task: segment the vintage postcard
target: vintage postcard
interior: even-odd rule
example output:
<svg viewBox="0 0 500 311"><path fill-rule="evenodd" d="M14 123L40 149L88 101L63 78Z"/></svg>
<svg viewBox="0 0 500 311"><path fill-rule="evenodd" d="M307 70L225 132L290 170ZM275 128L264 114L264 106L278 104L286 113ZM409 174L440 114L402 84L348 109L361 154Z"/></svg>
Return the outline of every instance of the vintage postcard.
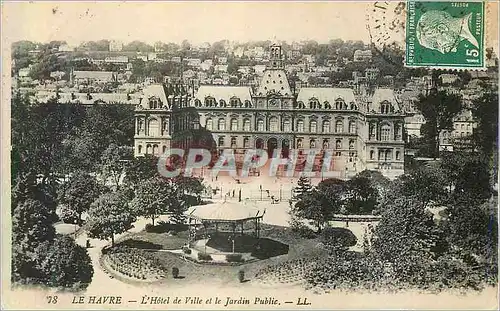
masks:
<svg viewBox="0 0 500 311"><path fill-rule="evenodd" d="M498 309L498 1L416 1L273 1L151 2L2 1L2 162L2 309L130 309L227 310L238 309Z"/></svg>

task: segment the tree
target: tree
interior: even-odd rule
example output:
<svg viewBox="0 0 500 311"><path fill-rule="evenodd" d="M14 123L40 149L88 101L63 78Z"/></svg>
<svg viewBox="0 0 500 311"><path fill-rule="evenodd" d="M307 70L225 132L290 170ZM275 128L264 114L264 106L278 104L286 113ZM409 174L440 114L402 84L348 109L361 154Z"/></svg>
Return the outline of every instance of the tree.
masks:
<svg viewBox="0 0 500 311"><path fill-rule="evenodd" d="M125 167L125 176L123 182L127 185L132 188L136 188L139 184L146 180L150 179L154 177L159 177L158 167L157 169L158 158L155 156L149 154L142 157L135 157L128 161Z"/></svg>
<svg viewBox="0 0 500 311"><path fill-rule="evenodd" d="M366 178L369 180L371 187L372 187L377 190L378 194L379 194L378 201L381 202L383 201L389 190L391 183L391 181L380 172L379 171L369 170L363 170L363 171L357 174L356 177L362 178Z"/></svg>
<svg viewBox="0 0 500 311"><path fill-rule="evenodd" d="M401 196L415 199L414 204L422 204L423 208L429 207L432 202L438 204L447 199L447 192L445 188L446 183L445 182L443 172L437 167L427 166L423 166L410 173L399 176L393 183L390 191L384 202L387 204Z"/></svg>
<svg viewBox="0 0 500 311"><path fill-rule="evenodd" d="M167 214L170 210L171 207L175 209L180 202L177 199L179 198L177 190L173 183L169 180L158 177L154 177L140 184L136 190L135 197L132 201L131 204L137 216L141 216L152 219L152 226L156 218L163 214Z"/></svg>
<svg viewBox="0 0 500 311"><path fill-rule="evenodd" d="M43 275L43 283L51 287L61 287L79 290L84 289L90 284L94 272L91 260L86 249L76 244L74 240L67 236L59 236L52 241L44 243L37 249L38 267Z"/></svg>
<svg viewBox="0 0 500 311"><path fill-rule="evenodd" d="M101 171L106 181L110 179L112 180L117 190L120 185L120 179L124 171L124 161L133 158L132 149L128 147L123 146L119 146L113 143L111 143L104 151L101 156Z"/></svg>
<svg viewBox="0 0 500 311"><path fill-rule="evenodd" d="M453 130L453 120L462 111L462 101L460 96L455 94L449 94L445 91L432 90L429 95L422 95L420 96L416 106L425 118L426 123L422 125L421 130L422 135L426 144L425 149L420 151L426 156L437 157L439 153L439 136L442 130Z"/></svg>
<svg viewBox="0 0 500 311"><path fill-rule="evenodd" d="M291 214L299 219L306 219L312 221L316 227L318 233L320 233L325 223L330 220L334 213L333 209L327 198L322 193L315 189L303 194L299 200L292 209Z"/></svg>
<svg viewBox="0 0 500 311"><path fill-rule="evenodd" d="M438 229L433 220L432 214L424 209L423 204L413 197L400 196L388 203L382 212L382 219L376 227L374 233L372 240L373 252L383 261L389 262L393 268L396 276L400 281L415 285L422 285L429 284L432 280L429 275L431 266L435 258L439 257L444 251L445 246L444 237L440 236Z"/></svg>
<svg viewBox="0 0 500 311"><path fill-rule="evenodd" d="M472 111L474 118L479 122L473 134L473 140L480 151L487 156L491 156L497 145L498 133L498 91L486 88L482 96L472 102L473 107Z"/></svg>
<svg viewBox="0 0 500 311"><path fill-rule="evenodd" d="M74 210L78 216L79 223L82 221L82 213L88 210L93 202L106 190L104 186L100 185L95 177L85 173L77 173L71 177L69 181L62 185L59 195L59 202L66 205L69 208Z"/></svg>
<svg viewBox="0 0 500 311"><path fill-rule="evenodd" d="M114 246L114 238L116 234L122 233L132 228L132 224L136 219L136 218L131 209L127 204L125 195L120 192L110 192L102 195L92 203L88 213L87 230L90 237L102 239L111 239L112 246Z"/></svg>
<svg viewBox="0 0 500 311"><path fill-rule="evenodd" d="M206 189L202 182L201 178L192 177L188 177L180 175L175 178L172 181L178 189L179 194L182 198L187 207L200 204L201 202L201 196L205 191ZM194 200L190 199L193 198Z"/></svg>
<svg viewBox="0 0 500 311"><path fill-rule="evenodd" d="M356 176L350 180L346 182L346 188L348 196L346 204L346 207L350 215L351 214L365 214L370 213L376 208L377 204L377 200L379 195L377 189L372 186L371 182L368 178Z"/></svg>
<svg viewBox="0 0 500 311"><path fill-rule="evenodd" d="M55 230L52 224L52 213L42 202L31 199L27 199L26 201L22 202L15 208L12 219L12 236L13 244L20 248L21 251L28 255L33 252L42 242L52 240L55 236Z"/></svg>
<svg viewBox="0 0 500 311"><path fill-rule="evenodd" d="M311 191L312 190L312 186L309 178L305 177L306 176L302 176L298 179L297 183L297 187L295 187L294 192L296 198L299 199L306 193Z"/></svg>

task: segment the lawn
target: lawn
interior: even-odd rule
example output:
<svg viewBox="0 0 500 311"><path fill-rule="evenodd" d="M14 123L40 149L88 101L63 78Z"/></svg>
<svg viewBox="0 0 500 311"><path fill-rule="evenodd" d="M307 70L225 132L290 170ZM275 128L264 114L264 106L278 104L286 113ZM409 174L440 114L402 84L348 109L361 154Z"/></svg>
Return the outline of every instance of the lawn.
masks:
<svg viewBox="0 0 500 311"><path fill-rule="evenodd" d="M269 277L277 282L281 282L281 278L285 277L287 279L300 278L300 270L304 269L304 262L309 262L315 257L325 256L324 250L318 245L320 241L316 238L309 239L300 237L288 227L262 224L260 240L265 242L270 248L274 245L282 245L283 251L275 252L272 257L236 266L197 263L184 259L181 255L172 253L166 250L181 249L187 241L187 230L178 232L174 235L163 233L159 230L152 230L158 232L150 232L142 231L131 235L119 243L138 248L160 250L151 253L168 273L167 278L161 281L161 283L172 285L177 282L180 286L183 282L190 284L195 283L203 284L207 283L215 285L228 285L232 286L239 284L238 275L239 270L245 271L245 276L248 280L260 283ZM178 268L180 278L172 279L171 272L174 267ZM294 269L292 276L280 271ZM297 259L301 262L296 268ZM260 275L258 280L256 274ZM278 275L272 271L277 271Z"/></svg>

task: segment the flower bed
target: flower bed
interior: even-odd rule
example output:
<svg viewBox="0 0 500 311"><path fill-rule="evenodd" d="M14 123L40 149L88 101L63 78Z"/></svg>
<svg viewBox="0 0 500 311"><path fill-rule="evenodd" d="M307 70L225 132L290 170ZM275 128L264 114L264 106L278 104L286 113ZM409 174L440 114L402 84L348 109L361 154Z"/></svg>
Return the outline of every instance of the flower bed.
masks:
<svg viewBox="0 0 500 311"><path fill-rule="evenodd" d="M114 248L107 253L107 262L110 268L126 276L140 280L154 280L159 279L165 276L167 272L156 258L151 254L146 251L124 247L119 248Z"/></svg>
<svg viewBox="0 0 500 311"><path fill-rule="evenodd" d="M318 259L314 258L300 258L293 260L284 262L279 264L273 265L268 266L258 271L255 275L255 279L265 283L270 283L274 284L278 283L285 284L290 284L297 283L305 281L306 273L309 270L317 264Z"/></svg>

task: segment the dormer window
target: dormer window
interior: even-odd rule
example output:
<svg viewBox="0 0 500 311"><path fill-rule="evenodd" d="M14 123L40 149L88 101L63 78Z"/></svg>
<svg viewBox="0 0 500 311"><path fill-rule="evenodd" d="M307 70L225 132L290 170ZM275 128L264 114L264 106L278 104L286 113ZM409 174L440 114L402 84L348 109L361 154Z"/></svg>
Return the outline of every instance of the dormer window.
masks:
<svg viewBox="0 0 500 311"><path fill-rule="evenodd" d="M244 105L245 108L251 108L252 106L250 100L245 100Z"/></svg>
<svg viewBox="0 0 500 311"><path fill-rule="evenodd" d="M149 108L152 109L156 109L161 108L161 102L156 98L150 98L149 101Z"/></svg>
<svg viewBox="0 0 500 311"><path fill-rule="evenodd" d="M310 99L309 104L310 109L316 109L320 108L319 105L320 107L318 100L314 99Z"/></svg>
<svg viewBox="0 0 500 311"><path fill-rule="evenodd" d="M226 103L224 99L221 99L219 102L219 106L222 107L226 107Z"/></svg>
<svg viewBox="0 0 500 311"><path fill-rule="evenodd" d="M195 103L194 101L195 107L201 107L201 101L199 99L195 99Z"/></svg>
<svg viewBox="0 0 500 311"><path fill-rule="evenodd" d="M208 107L214 107L216 102L214 98L210 97L206 97L205 100L205 106Z"/></svg>
<svg viewBox="0 0 500 311"><path fill-rule="evenodd" d="M324 108L327 109L331 109L332 108L329 102L327 101L326 100L323 104Z"/></svg>
<svg viewBox="0 0 500 311"><path fill-rule="evenodd" d="M347 106L344 100L340 98L335 101L335 109L338 110L346 109L347 107Z"/></svg>
<svg viewBox="0 0 500 311"><path fill-rule="evenodd" d="M233 108L235 108L239 106L240 102L239 98L231 98L230 102L230 106Z"/></svg>
<svg viewBox="0 0 500 311"><path fill-rule="evenodd" d="M380 108L380 112L383 114L388 114L392 112L393 112L393 108L391 104L389 102L385 101L381 103Z"/></svg>
<svg viewBox="0 0 500 311"><path fill-rule="evenodd" d="M297 104L297 108L300 109L305 109L305 104L303 102L299 101Z"/></svg>

